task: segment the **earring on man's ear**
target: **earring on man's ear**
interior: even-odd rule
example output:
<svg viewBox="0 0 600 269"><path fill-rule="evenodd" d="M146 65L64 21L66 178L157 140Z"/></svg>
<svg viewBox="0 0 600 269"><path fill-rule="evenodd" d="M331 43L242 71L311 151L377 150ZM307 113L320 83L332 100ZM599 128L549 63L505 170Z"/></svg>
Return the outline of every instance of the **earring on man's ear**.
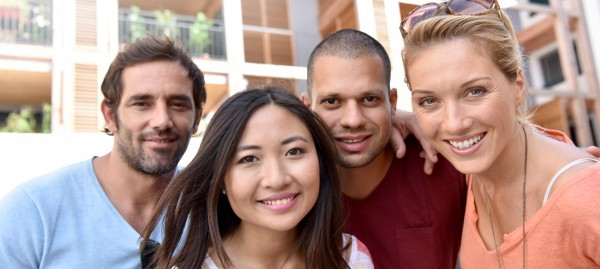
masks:
<svg viewBox="0 0 600 269"><path fill-rule="evenodd" d="M226 195L226 190L224 189L222 189L222 194Z"/></svg>

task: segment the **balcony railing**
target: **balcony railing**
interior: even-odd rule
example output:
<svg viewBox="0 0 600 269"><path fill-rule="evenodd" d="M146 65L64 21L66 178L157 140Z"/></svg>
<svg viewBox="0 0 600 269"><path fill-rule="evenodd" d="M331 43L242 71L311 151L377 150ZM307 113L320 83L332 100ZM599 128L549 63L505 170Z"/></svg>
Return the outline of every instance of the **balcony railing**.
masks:
<svg viewBox="0 0 600 269"><path fill-rule="evenodd" d="M189 16L172 14L167 11L156 12L142 11L134 8L128 9L121 8L119 11L119 42L122 44L128 44L134 41L134 40L147 34L165 34L172 38L180 41L189 49L193 56L214 59L225 59L226 55L223 21L212 19L211 20Z"/></svg>
<svg viewBox="0 0 600 269"><path fill-rule="evenodd" d="M52 44L52 0L28 0L26 1L4 1L0 2L0 42L33 44L44 45L48 45Z"/></svg>

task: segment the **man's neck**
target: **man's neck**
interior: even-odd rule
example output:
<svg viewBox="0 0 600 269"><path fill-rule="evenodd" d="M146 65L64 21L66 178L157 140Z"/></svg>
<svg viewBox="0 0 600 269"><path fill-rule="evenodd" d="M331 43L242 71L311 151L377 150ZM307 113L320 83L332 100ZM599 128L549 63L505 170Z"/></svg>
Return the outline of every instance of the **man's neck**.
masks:
<svg viewBox="0 0 600 269"><path fill-rule="evenodd" d="M156 176L147 175L134 170L122 161L118 155L113 151L104 156L94 159L93 164L94 170L99 182L110 201L125 220L140 234L148 222L151 216L155 206L172 176L166 176L159 178Z"/></svg>
<svg viewBox="0 0 600 269"><path fill-rule="evenodd" d="M395 157L394 154L390 148L386 148L383 152L378 155L372 162L365 166L357 168L341 168L340 172L342 191L345 195L353 199L360 200L367 198L379 185L383 180L392 162Z"/></svg>

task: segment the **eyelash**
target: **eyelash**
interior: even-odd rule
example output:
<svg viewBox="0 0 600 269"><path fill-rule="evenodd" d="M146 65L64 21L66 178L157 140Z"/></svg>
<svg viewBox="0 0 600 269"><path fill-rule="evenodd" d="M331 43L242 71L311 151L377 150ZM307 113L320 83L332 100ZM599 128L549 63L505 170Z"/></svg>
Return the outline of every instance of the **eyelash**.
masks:
<svg viewBox="0 0 600 269"><path fill-rule="evenodd" d="M473 87L475 88L471 88L467 90L467 95L471 95L471 93L476 91L480 93L472 95L473 96L478 96L482 94L485 94L487 91L488 90L482 87Z"/></svg>
<svg viewBox="0 0 600 269"><path fill-rule="evenodd" d="M250 155L249 156L245 156L241 158L238 162L239 163L250 163L258 159L257 157ZM248 160L250 158L253 160Z"/></svg>
<svg viewBox="0 0 600 269"><path fill-rule="evenodd" d="M480 96L488 92L487 88L481 87L474 87L466 90L466 94L465 95L466 97L473 96ZM433 97L426 97L419 99L418 104L420 106L429 106L433 105L436 101L437 100ZM427 105L426 102L431 102Z"/></svg>
<svg viewBox="0 0 600 269"><path fill-rule="evenodd" d="M297 148L293 148L289 150L286 152L286 156L288 156L288 154L292 151L298 151L298 154L292 155L290 156L296 156L302 154L306 152L304 149L296 147Z"/></svg>
<svg viewBox="0 0 600 269"><path fill-rule="evenodd" d="M433 104L434 101L435 103L435 99L431 97L427 97L420 99L418 103L419 106L428 106ZM425 104L425 102L429 102L428 101L432 102L429 104Z"/></svg>
<svg viewBox="0 0 600 269"><path fill-rule="evenodd" d="M285 156L297 156L306 153L306 150L302 148L296 147L291 149L286 152ZM248 155L243 157L237 162L241 164L247 163L251 163L254 162L259 159L255 156L252 155ZM296 152L298 153L289 155L291 154L289 153L293 151L298 151Z"/></svg>

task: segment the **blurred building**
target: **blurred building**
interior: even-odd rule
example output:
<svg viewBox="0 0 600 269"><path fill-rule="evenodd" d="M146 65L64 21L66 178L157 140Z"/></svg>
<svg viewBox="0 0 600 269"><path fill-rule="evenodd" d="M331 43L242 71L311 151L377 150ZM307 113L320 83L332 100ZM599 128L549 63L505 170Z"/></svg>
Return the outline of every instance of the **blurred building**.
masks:
<svg viewBox="0 0 600 269"><path fill-rule="evenodd" d="M430 1L377 0L101 0L0 0L0 126L9 114L26 105L32 106L38 118L45 102L51 105L51 129L53 133L98 132L104 125L99 109L101 98L99 87L106 70L118 51L134 39L148 33L163 33L182 41L192 51L195 61L206 76L208 96L205 112L206 117L228 96L247 87L267 83L279 83L298 93L306 89L306 67L309 54L323 36L343 28L360 29L378 39L390 53L393 65L392 87L399 88L399 108L410 110L410 95L405 86L401 62L402 39L398 29L402 17L419 4ZM581 145L597 144L600 133L596 120L599 116L598 65L600 61L600 34L587 30L600 23L600 3L596 0L524 0L507 9L519 31L519 38L527 55L527 74L534 97L534 105L546 105L549 109L539 108L538 122L568 132Z"/></svg>

